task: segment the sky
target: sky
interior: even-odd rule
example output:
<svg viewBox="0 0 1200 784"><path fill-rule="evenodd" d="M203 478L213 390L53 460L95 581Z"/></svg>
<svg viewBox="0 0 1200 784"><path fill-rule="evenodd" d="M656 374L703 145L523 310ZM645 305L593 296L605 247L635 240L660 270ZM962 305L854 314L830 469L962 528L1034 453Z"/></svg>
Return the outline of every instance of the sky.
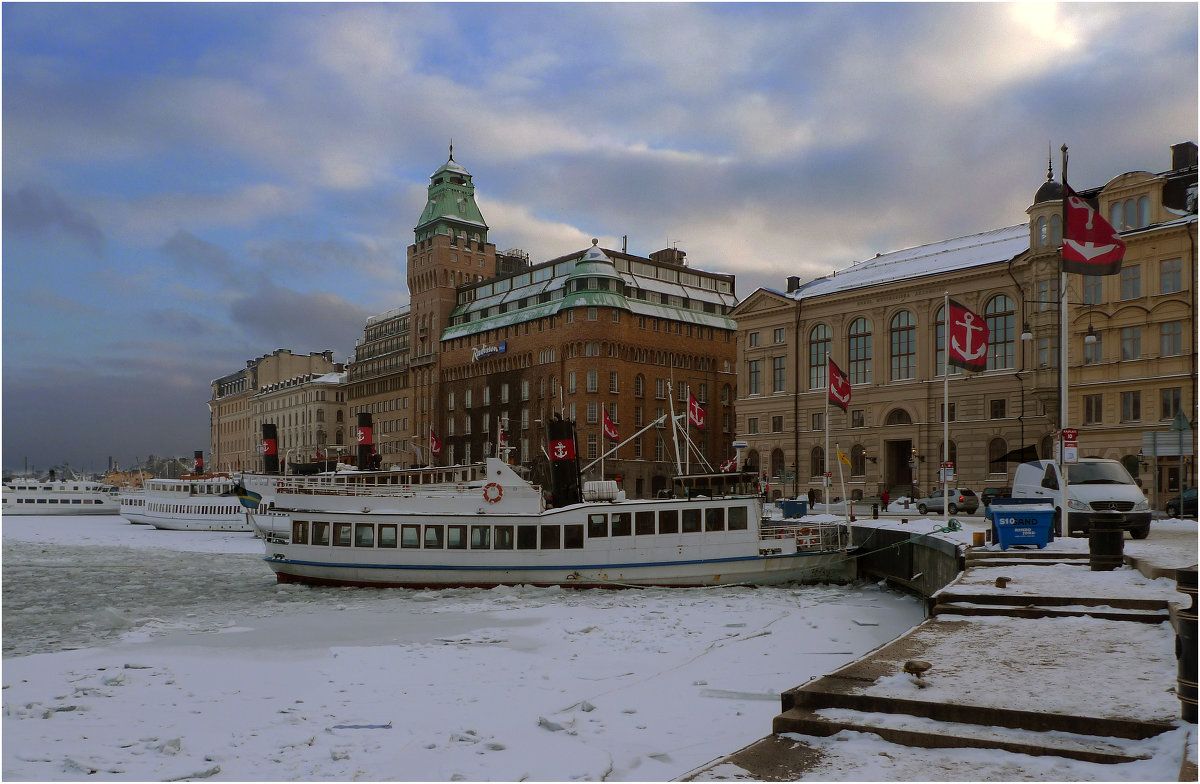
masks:
<svg viewBox="0 0 1200 784"><path fill-rule="evenodd" d="M739 298L761 287L784 288L787 276L814 277L881 253L1019 223L1062 144L1071 147L1069 179L1077 189L1098 187L1125 171L1170 169L1170 144L1197 140L1197 12L1195 3L690 4L6 3L3 7L3 468L66 464L87 470L207 449L210 382L277 348L350 357L368 317L408 303L405 258L432 174L449 155L471 172L497 250L524 249L535 263L590 247L590 239L640 255L677 245L695 268L736 274Z"/></svg>
<svg viewBox="0 0 1200 784"><path fill-rule="evenodd" d="M4 779L46 781L353 781L671 781L768 735L783 691L856 660L925 620L922 600L879 584L594 591L513 587L427 591L320 588L275 584L262 560L263 544L249 534L161 531L113 517L13 517L4 520ZM1130 716L1167 722L1178 716L1174 635L1170 625L1094 619L949 616L967 626L939 636L921 655L934 663L920 687L894 663L861 689L873 695L1094 717ZM900 747L866 732L802 739L823 755L804 781L1167 781L1176 779L1184 754L1195 761L1196 727L1180 722L1174 730L1143 740L1083 738L1144 760L1108 765L986 749ZM1094 572L1079 566L1007 564L1008 591L1021 594L1181 600L1174 579L1146 579L1133 568ZM1125 542L1125 553L1166 568L1189 564L1195 555L1196 521L1164 520L1149 539ZM984 520L967 517L963 531L937 533L941 520L910 519L904 529L965 545ZM972 567L954 588L960 593L993 593L996 568ZM698 781L753 779L728 761L706 771ZM1045 734L992 728L1007 741L1045 743ZM1059 537L1049 551L1085 554L1088 541ZM931 732L928 720L897 713L888 723ZM81 569L95 576L87 593L77 589Z"/></svg>

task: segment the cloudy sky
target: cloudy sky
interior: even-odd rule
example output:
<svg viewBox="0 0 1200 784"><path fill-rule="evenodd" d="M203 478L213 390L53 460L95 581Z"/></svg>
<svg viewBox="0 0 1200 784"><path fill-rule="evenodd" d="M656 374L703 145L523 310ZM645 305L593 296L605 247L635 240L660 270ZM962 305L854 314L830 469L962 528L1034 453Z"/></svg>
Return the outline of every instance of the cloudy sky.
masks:
<svg viewBox="0 0 1200 784"><path fill-rule="evenodd" d="M367 316L407 303L405 256L429 181L453 138L455 159L470 171L497 249L523 248L535 262L588 247L590 238L643 255L677 243L694 267L737 274L739 296L892 250L1018 223L1045 174L1049 147L1071 146L1070 180L1078 188L1097 187L1123 171L1169 169L1171 143L1197 139L1197 11L1194 3L1068 4L219 4L6 3L3 9L3 467L68 463L86 469L208 448L208 382L275 348L351 355Z"/></svg>

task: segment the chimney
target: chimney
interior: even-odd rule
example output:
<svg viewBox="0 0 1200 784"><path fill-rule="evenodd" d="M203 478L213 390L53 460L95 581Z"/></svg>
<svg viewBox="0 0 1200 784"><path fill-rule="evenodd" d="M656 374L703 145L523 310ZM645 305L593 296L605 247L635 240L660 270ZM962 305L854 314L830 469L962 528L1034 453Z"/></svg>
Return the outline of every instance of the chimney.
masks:
<svg viewBox="0 0 1200 784"><path fill-rule="evenodd" d="M1172 154L1172 169L1177 170L1197 166L1197 144L1189 141L1175 144L1171 146Z"/></svg>
<svg viewBox="0 0 1200 784"><path fill-rule="evenodd" d="M787 284L786 293L791 293L800 288L800 280L799 276L787 276Z"/></svg>
<svg viewBox="0 0 1200 784"><path fill-rule="evenodd" d="M677 266L686 266L684 259L687 253L677 248L667 248L650 254L649 258L655 262Z"/></svg>

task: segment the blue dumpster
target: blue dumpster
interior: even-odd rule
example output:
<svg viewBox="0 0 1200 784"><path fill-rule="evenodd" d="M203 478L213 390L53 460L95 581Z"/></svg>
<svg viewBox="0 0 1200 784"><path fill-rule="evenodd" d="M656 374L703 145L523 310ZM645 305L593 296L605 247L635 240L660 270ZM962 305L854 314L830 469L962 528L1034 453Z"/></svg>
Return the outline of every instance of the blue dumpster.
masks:
<svg viewBox="0 0 1200 784"><path fill-rule="evenodd" d="M798 518L807 515L807 500L794 499L781 499L779 502L784 518Z"/></svg>
<svg viewBox="0 0 1200 784"><path fill-rule="evenodd" d="M1053 505L1041 499L1026 499L996 498L988 507L984 515L991 524L992 540L1005 550L1014 545L1032 545L1042 549L1052 540L1054 511Z"/></svg>

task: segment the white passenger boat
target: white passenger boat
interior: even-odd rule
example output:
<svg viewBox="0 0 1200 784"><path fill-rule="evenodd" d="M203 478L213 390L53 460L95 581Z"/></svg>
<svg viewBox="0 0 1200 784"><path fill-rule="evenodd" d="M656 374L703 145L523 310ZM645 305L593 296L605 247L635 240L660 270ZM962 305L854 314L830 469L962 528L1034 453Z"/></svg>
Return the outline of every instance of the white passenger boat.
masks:
<svg viewBox="0 0 1200 784"><path fill-rule="evenodd" d="M850 580L855 570L846 552L850 537L843 523L810 524L764 520L761 496L733 491L643 500L626 499L615 482L588 482L576 502L550 506L541 488L528 482L502 460L489 457L485 463L458 467L283 478L275 496L275 511L250 514L263 535L267 563L281 583L397 587L495 586L517 584L578 587L702 586Z"/></svg>
<svg viewBox="0 0 1200 784"><path fill-rule="evenodd" d="M280 477L245 474L238 479L226 474L189 475L176 479L146 479L140 493L128 493L122 496L121 514L132 523L147 524L166 530L219 531L256 531L236 493L239 483L261 496L264 509L269 509L273 501L275 484Z"/></svg>
<svg viewBox="0 0 1200 784"><path fill-rule="evenodd" d="M4 515L85 515L118 514L120 507L116 488L95 481L80 479L54 479L53 472L49 480L14 479L4 483L2 491L2 509Z"/></svg>

